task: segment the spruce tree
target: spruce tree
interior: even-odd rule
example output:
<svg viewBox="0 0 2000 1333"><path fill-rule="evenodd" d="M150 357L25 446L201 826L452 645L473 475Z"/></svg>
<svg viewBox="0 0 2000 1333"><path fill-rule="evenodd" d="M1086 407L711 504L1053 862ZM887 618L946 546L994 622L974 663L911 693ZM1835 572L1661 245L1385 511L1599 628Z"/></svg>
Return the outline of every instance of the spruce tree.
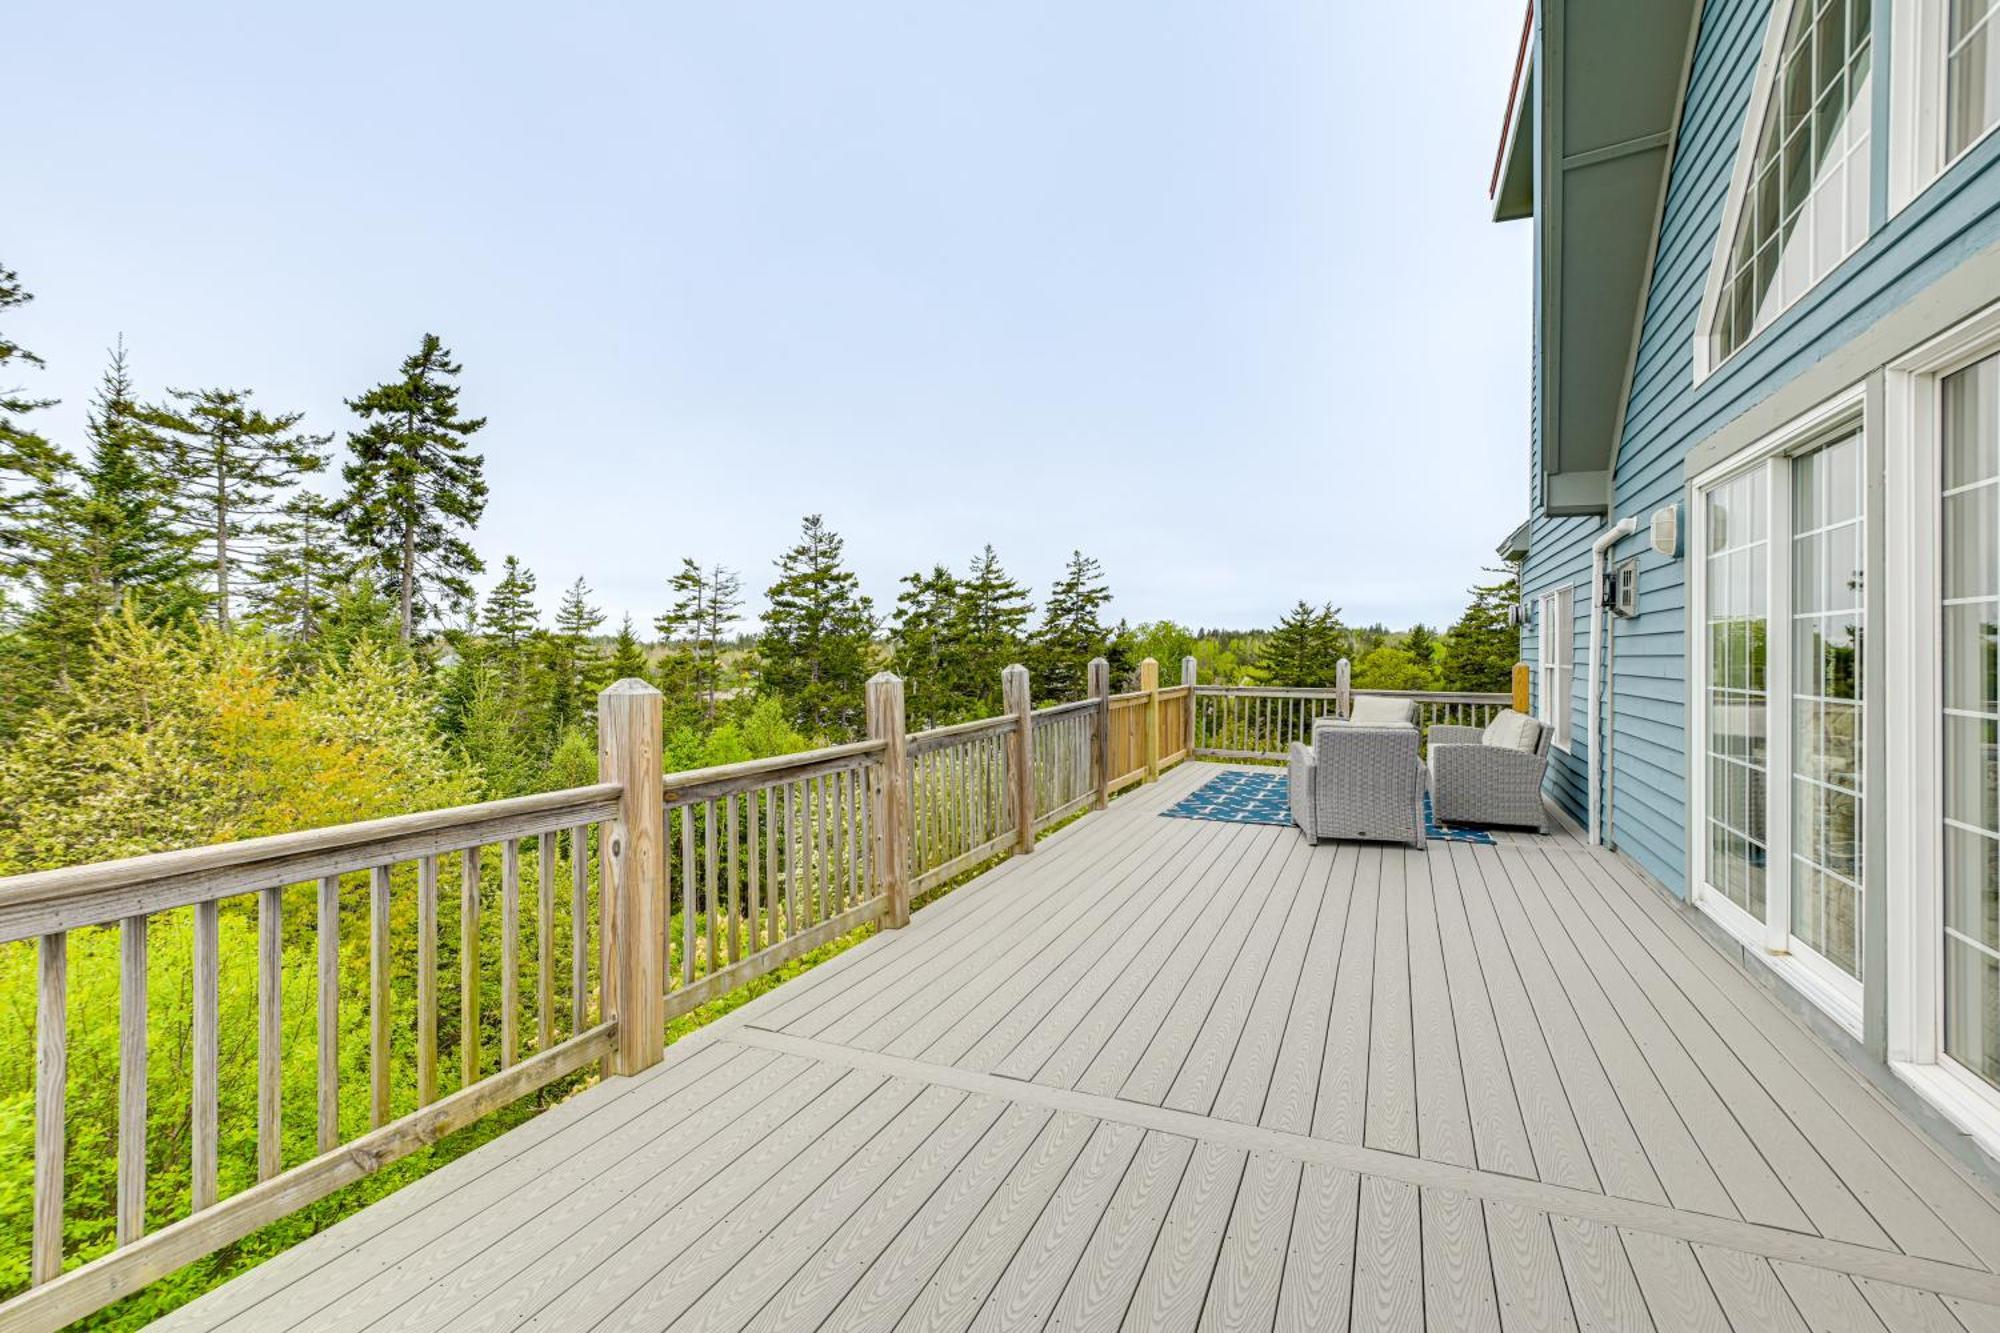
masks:
<svg viewBox="0 0 2000 1333"><path fill-rule="evenodd" d="M173 490L175 516L196 542L197 553L209 572L215 622L222 630L231 627L235 600L250 580L247 570L262 547L279 497L304 477L325 467L330 436L304 433L296 429L304 414L296 412L269 415L251 405L249 390L214 388L199 390L169 390L169 403L147 409L142 416L159 441L156 457Z"/></svg>
<svg viewBox="0 0 2000 1333"><path fill-rule="evenodd" d="M259 621L290 636L301 646L314 645L341 596L353 561L343 543L331 502L316 493L300 490L285 503L279 516L266 527L264 549L257 563L257 581L249 598Z"/></svg>
<svg viewBox="0 0 2000 1333"><path fill-rule="evenodd" d="M1333 686L1336 682L1337 664L1342 654L1344 634L1337 609L1327 605L1315 608L1301 599L1270 632L1262 645L1256 669L1260 681L1272 685L1305 688Z"/></svg>
<svg viewBox="0 0 2000 1333"><path fill-rule="evenodd" d="M18 370L43 367L42 358L0 332L0 580L10 580L19 574L19 562L27 552L31 526L44 517L51 492L70 463L67 455L20 420L29 414L50 407L56 400L36 397L11 382ZM14 271L0 264L0 314L27 305L33 298Z"/></svg>
<svg viewBox="0 0 2000 1333"><path fill-rule="evenodd" d="M631 618L629 614L623 617L618 633L614 636L609 654L604 660L593 685L597 689L622 679L646 680L648 676L648 661L645 649L634 632Z"/></svg>
<svg viewBox="0 0 2000 1333"><path fill-rule="evenodd" d="M580 576L566 591L555 614L553 631L545 638L548 682L548 723L555 736L586 721L592 712L592 683L597 679L602 657L593 636L605 618L603 612L589 603L589 588Z"/></svg>
<svg viewBox="0 0 2000 1333"><path fill-rule="evenodd" d="M895 611L893 668L904 681L907 715L916 730L960 720L968 708L956 688L956 679L964 673L954 659L954 623L960 593L958 580L946 565L938 564L927 574L919 572L904 576Z"/></svg>
<svg viewBox="0 0 2000 1333"><path fill-rule="evenodd" d="M1428 669L1433 665L1438 643L1436 633L1423 622L1412 625L1405 638L1403 647L1414 659Z"/></svg>
<svg viewBox="0 0 2000 1333"><path fill-rule="evenodd" d="M459 366L435 334L424 334L418 352L402 361L400 378L382 383L346 404L366 424L348 437L353 459L342 470L347 489L339 508L350 542L369 557L384 589L397 599L402 639L411 642L419 627L448 607L461 606L472 598L471 576L483 571L483 564L462 535L478 525L488 497L482 459L467 443L487 422L459 415Z"/></svg>
<svg viewBox="0 0 2000 1333"><path fill-rule="evenodd" d="M875 622L871 600L860 593L856 576L842 565L844 541L816 514L805 517L799 542L778 559L778 577L766 592L769 602L759 643L763 690L782 701L794 726L811 736L848 737L858 733L864 718L864 685L872 667L872 644Z"/></svg>
<svg viewBox="0 0 2000 1333"><path fill-rule="evenodd" d="M489 596L480 624L496 655L509 664L517 664L522 652L538 628L539 617L534 602L537 578L514 555L509 555L504 559L502 576Z"/></svg>
<svg viewBox="0 0 2000 1333"><path fill-rule="evenodd" d="M720 657L723 634L734 624L741 605L741 580L737 572L719 564L704 569L695 559L684 557L680 570L668 582L675 599L654 625L668 644L668 656L660 671L667 694L701 702L703 716L712 722L717 712L717 694L721 677Z"/></svg>
<svg viewBox="0 0 2000 1333"><path fill-rule="evenodd" d="M1102 614L1112 598L1098 561L1074 550L1062 575L1049 590L1041 624L1035 633L1031 652L1035 692L1039 697L1067 701L1084 697L1088 689L1088 661L1107 652L1111 636L1102 623Z"/></svg>
<svg viewBox="0 0 2000 1333"><path fill-rule="evenodd" d="M1000 700L1000 671L1025 655L1023 635L1033 610L1026 588L1006 573L990 543L971 561L967 576L960 581L953 626L955 687L960 694L988 712L997 710Z"/></svg>
<svg viewBox="0 0 2000 1333"><path fill-rule="evenodd" d="M1503 580L1470 588L1471 601L1457 622L1444 634L1438 672L1444 690L1473 692L1506 692L1511 686L1511 669L1519 654L1518 633L1510 622L1510 611L1519 601L1519 584L1511 570L1494 569L1487 572L1507 575Z"/></svg>

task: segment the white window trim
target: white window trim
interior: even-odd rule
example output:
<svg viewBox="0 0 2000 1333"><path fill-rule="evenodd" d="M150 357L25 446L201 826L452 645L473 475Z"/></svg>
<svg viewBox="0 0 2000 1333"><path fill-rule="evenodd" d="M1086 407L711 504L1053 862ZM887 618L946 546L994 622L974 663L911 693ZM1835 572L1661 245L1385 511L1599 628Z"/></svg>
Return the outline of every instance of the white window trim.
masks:
<svg viewBox="0 0 2000 1333"><path fill-rule="evenodd" d="M1774 86L1785 37L1796 5L1810 0L1782 0L1773 4L1737 148L1730 183L1692 340L1692 383L1698 386L1723 364L1712 327L1723 286L1728 277L1733 240L1755 166L1757 139ZM1839 267L1836 262L1786 308L1795 307ZM1755 329L1731 355L1739 355L1763 333ZM1871 48L1871 68L1880 51Z"/></svg>
<svg viewBox="0 0 2000 1333"><path fill-rule="evenodd" d="M1536 683L1539 707L1536 716L1552 733L1552 747L1566 754L1573 753L1574 662L1574 582L1550 587L1538 595L1538 630L1536 646ZM1559 651L1552 652L1550 643L1555 627L1560 629ZM1569 600L1570 609L1566 617L1562 608L1564 600ZM1560 684L1556 690L1550 687L1550 677Z"/></svg>
<svg viewBox="0 0 2000 1333"><path fill-rule="evenodd" d="M1709 848L1706 767L1709 740L1707 710L1699 693L1690 706L1689 826L1694 832L1689 880L1690 902L1857 1039L1862 1033L1862 987L1809 949L1794 950L1790 932L1790 700L1777 707L1767 698L1767 765L1785 764L1783 780L1766 773L1766 825L1783 831L1785 873L1766 875L1766 919L1757 919L1723 895L1706 888ZM1692 478L1689 505L1689 558L1700 562L1708 550L1704 494L1721 483L1787 455L1801 454L1852 429L1863 417L1866 387L1857 383ZM1769 487L1767 579L1771 587L1790 586L1789 487L1774 480ZM1704 571L1689 578L1690 674L1700 692L1707 679L1707 579ZM1766 681L1790 681L1792 634L1767 634ZM1766 862L1776 865L1779 837L1769 837Z"/></svg>
<svg viewBox="0 0 2000 1333"><path fill-rule="evenodd" d="M1989 1154L2000 1158L2000 1093L1942 1054L1942 833L1936 780L1943 753L1938 648L1942 641L1937 543L1940 526L1940 382L1946 376L2000 350L2000 305L1992 306L1892 363L1885 372L1886 493L1884 546L1889 555L1885 624L1885 730L1905 743L1885 746L1887 828L1883 882L1902 891L1887 895L1887 1050L1892 1069Z"/></svg>
<svg viewBox="0 0 2000 1333"><path fill-rule="evenodd" d="M2000 128L2000 119L1950 159L1945 157L1946 40L1947 0L1903 0L1891 6L1889 155L1888 162L1888 212L1891 218Z"/></svg>

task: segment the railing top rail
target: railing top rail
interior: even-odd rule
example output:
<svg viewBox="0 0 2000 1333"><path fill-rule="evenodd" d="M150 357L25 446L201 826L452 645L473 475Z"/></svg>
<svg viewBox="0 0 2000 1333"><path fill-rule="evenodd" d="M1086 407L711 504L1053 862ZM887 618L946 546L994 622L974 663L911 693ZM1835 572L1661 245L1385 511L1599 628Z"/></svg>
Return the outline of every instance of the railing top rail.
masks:
<svg viewBox="0 0 2000 1333"><path fill-rule="evenodd" d="M1038 720L1048 719L1071 713L1092 710L1097 707L1098 701L1092 697L1081 700L1058 704L1048 705L1034 710L1033 717Z"/></svg>
<svg viewBox="0 0 2000 1333"><path fill-rule="evenodd" d="M610 783L152 854L0 878L0 942L53 931L114 922L125 916L168 909L260 888L301 882L429 854L603 820L615 814L621 787Z"/></svg>
<svg viewBox="0 0 2000 1333"><path fill-rule="evenodd" d="M671 807L864 764L877 759L888 748L886 739L870 739L830 747L669 774L663 780L664 804Z"/></svg>
<svg viewBox="0 0 2000 1333"><path fill-rule="evenodd" d="M907 753L920 754L958 742L986 735L1010 733L1016 726L1016 719L1011 713L999 716L974 720L932 728L910 734L906 739Z"/></svg>
<svg viewBox="0 0 2000 1333"><path fill-rule="evenodd" d="M1362 695L1411 699L1419 702L1488 704L1497 703L1511 703L1512 695L1505 692L1471 692L1362 689L1356 688L1351 693Z"/></svg>
<svg viewBox="0 0 2000 1333"><path fill-rule="evenodd" d="M1149 692L1142 690L1114 694L1110 696L1110 702L1115 705L1135 705L1143 702L1149 697Z"/></svg>
<svg viewBox="0 0 2000 1333"><path fill-rule="evenodd" d="M1169 687L1163 687L1157 692L1162 700L1178 699L1187 696L1191 691L1192 687L1185 685L1178 685Z"/></svg>
<svg viewBox="0 0 2000 1333"><path fill-rule="evenodd" d="M1230 686L1199 685L1193 688L1198 696L1334 699L1339 696L1339 690L1332 687ZM1511 702L1511 694L1504 692L1471 692L1364 689L1352 689L1351 694L1412 699L1421 702L1503 704Z"/></svg>

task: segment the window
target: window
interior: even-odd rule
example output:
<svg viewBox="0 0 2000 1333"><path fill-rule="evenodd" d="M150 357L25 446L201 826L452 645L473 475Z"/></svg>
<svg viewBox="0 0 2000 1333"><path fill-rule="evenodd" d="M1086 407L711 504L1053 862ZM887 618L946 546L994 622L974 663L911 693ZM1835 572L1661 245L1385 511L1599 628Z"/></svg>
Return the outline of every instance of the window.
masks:
<svg viewBox="0 0 2000 1333"><path fill-rule="evenodd" d="M1571 704L1573 688L1573 586L1565 585L1541 595L1538 608L1538 720L1551 729L1553 746L1568 752L1571 742Z"/></svg>
<svg viewBox="0 0 2000 1333"><path fill-rule="evenodd" d="M1851 1031L1860 1025L1864 897L1864 785L1866 476L1860 393L1854 390L1781 432L1698 489L1697 646L1699 765L1695 771L1696 903Z"/></svg>
<svg viewBox="0 0 2000 1333"><path fill-rule="evenodd" d="M1891 213L1908 203L2000 125L2000 20L1997 0L1906 0L1891 7L1889 205Z"/></svg>
<svg viewBox="0 0 2000 1333"><path fill-rule="evenodd" d="M1753 99L1754 148L1738 170L1724 222L1716 268L1705 303L1706 367L1725 360L1803 295L1861 243L1867 235L1870 183L1871 0L1794 0L1789 9L1774 9L1773 22L1784 22L1782 41L1767 53L1759 74L1760 99Z"/></svg>
<svg viewBox="0 0 2000 1333"><path fill-rule="evenodd" d="M1949 0L1945 36L1945 159L1954 159L1979 139L2000 119L2000 61L1990 47L1997 35L1992 20L1997 0Z"/></svg>

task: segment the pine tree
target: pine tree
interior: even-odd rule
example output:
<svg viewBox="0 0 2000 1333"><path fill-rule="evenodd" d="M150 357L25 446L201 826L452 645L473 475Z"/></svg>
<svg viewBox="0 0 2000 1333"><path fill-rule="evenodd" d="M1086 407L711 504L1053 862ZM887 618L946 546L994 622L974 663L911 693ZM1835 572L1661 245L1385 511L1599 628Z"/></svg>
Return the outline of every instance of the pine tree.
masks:
<svg viewBox="0 0 2000 1333"><path fill-rule="evenodd" d="M668 654L660 675L668 693L700 701L704 717L712 722L717 712L717 693L721 679L720 657L723 634L733 625L741 605L741 579L737 572L719 564L705 569L694 559L684 557L681 568L668 582L675 601L655 622L655 629L668 641Z"/></svg>
<svg viewBox="0 0 2000 1333"><path fill-rule="evenodd" d="M0 380L0 581L18 576L18 562L26 552L26 536L34 523L44 515L51 491L71 462L63 452L18 419L53 405L55 400L31 396L24 389ZM0 375L10 378L19 369L44 365L39 356L0 333ZM14 271L0 264L0 314L24 306L33 299Z"/></svg>
<svg viewBox="0 0 2000 1333"><path fill-rule="evenodd" d="M1428 668L1433 665L1438 643L1437 634L1428 626L1420 622L1412 625L1406 636L1403 647L1416 661Z"/></svg>
<svg viewBox="0 0 2000 1333"><path fill-rule="evenodd" d="M904 576L895 611L893 668L905 683L907 715L915 728L925 728L959 720L967 708L954 683L963 672L954 661L954 622L960 594L959 581L946 565L938 564L927 574L919 572Z"/></svg>
<svg viewBox="0 0 2000 1333"><path fill-rule="evenodd" d="M844 541L816 513L804 519L800 541L778 560L778 577L767 591L769 603L759 644L763 689L783 702L795 727L814 736L852 736L863 722L865 682L870 671L875 622L871 600L860 593L856 576L842 565Z"/></svg>
<svg viewBox="0 0 2000 1333"><path fill-rule="evenodd" d="M468 440L486 424L485 419L459 416L457 378L461 370L435 334L424 334L419 350L401 364L401 378L378 385L347 404L366 424L348 437L353 459L342 470L347 489L340 510L349 540L370 558L385 590L397 598L402 639L409 643L421 625L449 606L461 606L472 597L470 576L483 571L483 564L461 535L476 526L484 511L487 494L482 457L468 448Z"/></svg>
<svg viewBox="0 0 2000 1333"><path fill-rule="evenodd" d="M1271 630L1262 647L1256 669L1259 679L1267 684L1304 688L1333 686L1336 682L1337 664L1344 650L1344 634L1337 609L1327 604L1316 608L1302 600Z"/></svg>
<svg viewBox="0 0 2000 1333"><path fill-rule="evenodd" d="M618 633L614 636L610 650L592 684L595 690L622 679L646 680L648 676L648 661L646 651L634 632L631 618L628 613L622 620Z"/></svg>
<svg viewBox="0 0 2000 1333"><path fill-rule="evenodd" d="M1074 550L1060 579L1050 588L1040 626L1035 633L1032 651L1035 693L1040 697L1065 701L1083 698L1088 690L1088 661L1107 653L1110 637L1100 617L1112 598L1098 561Z"/></svg>
<svg viewBox="0 0 2000 1333"><path fill-rule="evenodd" d="M352 567L352 559L342 542L332 505L324 496L300 490L286 502L279 517L268 525L265 535L266 546L257 564L258 580L249 600L260 621L291 636L300 645L314 645L341 595Z"/></svg>
<svg viewBox="0 0 2000 1333"><path fill-rule="evenodd" d="M145 410L142 418L158 438L159 467L173 487L175 516L197 540L197 549L211 576L215 623L225 631L232 623L235 599L242 590L244 567L262 547L277 495L326 465L330 436L298 432L302 412L269 415L251 406L249 390L213 388L202 390L169 390L170 403Z"/></svg>
<svg viewBox="0 0 2000 1333"><path fill-rule="evenodd" d="M1518 654L1518 636L1510 621L1510 612L1519 602L1519 584L1511 570L1493 569L1486 572L1507 575L1503 580L1470 588L1472 600L1459 619L1443 637L1438 671L1443 688L1454 691L1481 692L1505 692L1511 687L1511 671Z"/></svg>
<svg viewBox="0 0 2000 1333"><path fill-rule="evenodd" d="M603 655L592 637L605 618L601 610L588 604L589 588L580 576L566 591L556 611L554 629L546 639L548 686L548 725L556 736L583 724L592 714L592 683L597 679Z"/></svg>
<svg viewBox="0 0 2000 1333"><path fill-rule="evenodd" d="M515 556L509 555L504 560L502 577L489 596L480 624L497 656L509 664L517 663L521 653L538 628L539 616L534 604L536 577Z"/></svg>
<svg viewBox="0 0 2000 1333"><path fill-rule="evenodd" d="M1006 573L990 543L971 562L967 576L959 582L959 593L953 624L955 690L990 713L1000 706L1000 670L1025 656L1023 635L1033 610L1026 588Z"/></svg>

